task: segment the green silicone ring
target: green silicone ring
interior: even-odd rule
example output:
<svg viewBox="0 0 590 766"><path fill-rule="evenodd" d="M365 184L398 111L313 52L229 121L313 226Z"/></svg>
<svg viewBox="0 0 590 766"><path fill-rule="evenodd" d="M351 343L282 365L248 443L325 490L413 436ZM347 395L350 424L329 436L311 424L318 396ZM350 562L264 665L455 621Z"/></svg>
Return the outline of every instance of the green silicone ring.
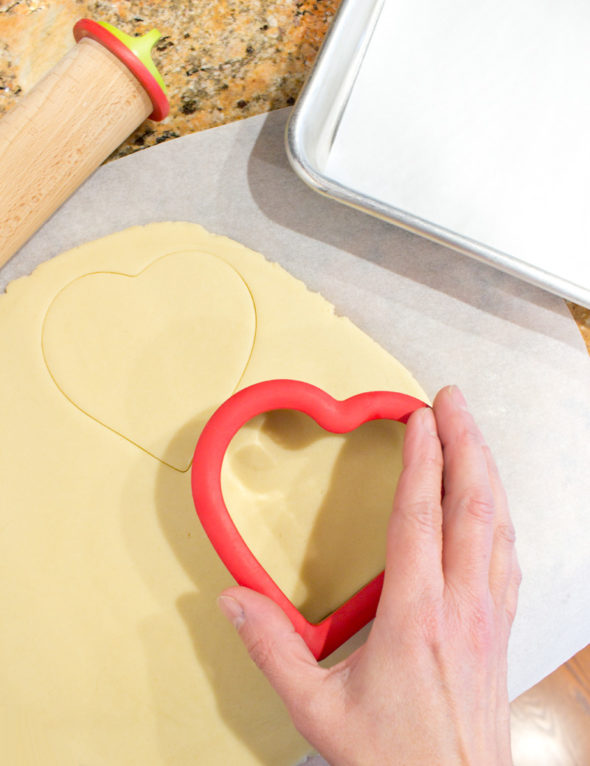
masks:
<svg viewBox="0 0 590 766"><path fill-rule="evenodd" d="M161 37L161 34L156 28L143 35L137 37L126 34L107 22L98 22L98 24L104 28L135 54L154 78L165 94L167 92L165 84L151 57L151 50Z"/></svg>

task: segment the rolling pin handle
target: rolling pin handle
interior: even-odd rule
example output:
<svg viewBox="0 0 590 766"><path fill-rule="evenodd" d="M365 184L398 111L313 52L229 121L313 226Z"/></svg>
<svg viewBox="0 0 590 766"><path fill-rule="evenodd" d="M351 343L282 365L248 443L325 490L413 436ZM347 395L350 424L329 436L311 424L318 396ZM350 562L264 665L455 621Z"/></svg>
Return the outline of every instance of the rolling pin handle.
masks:
<svg viewBox="0 0 590 766"><path fill-rule="evenodd" d="M127 35L109 24L82 19L74 27L74 36L77 43L30 92L23 96L0 122L0 268L113 151L148 117L156 121L164 119L169 111L165 85L151 58L151 48L161 36L156 29L140 37Z"/></svg>
<svg viewBox="0 0 590 766"><path fill-rule="evenodd" d="M154 108L148 119L156 121L162 121L169 113L169 104L164 83L151 58L151 49L162 35L156 28L141 37L133 37L122 32L106 22L99 23L89 19L81 19L75 25L73 31L74 37L77 42L84 38L90 38L101 44L117 57L135 76L147 92Z"/></svg>

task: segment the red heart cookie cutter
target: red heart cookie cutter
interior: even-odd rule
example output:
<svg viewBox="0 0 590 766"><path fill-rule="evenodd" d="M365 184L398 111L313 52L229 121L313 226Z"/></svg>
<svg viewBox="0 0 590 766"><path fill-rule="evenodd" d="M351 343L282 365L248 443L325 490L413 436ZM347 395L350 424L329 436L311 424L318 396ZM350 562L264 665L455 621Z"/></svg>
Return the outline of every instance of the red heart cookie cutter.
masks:
<svg viewBox="0 0 590 766"><path fill-rule="evenodd" d="M286 379L261 382L241 390L224 402L210 418L199 439L194 454L191 477L194 504L203 527L218 554L238 584L248 587L271 598L282 608L317 659L326 657L374 618L382 587L383 573L377 576L337 609L317 624L309 622L285 595L251 552L232 520L224 501L221 485L221 471L224 455L233 437L242 426L256 415L273 410L288 409L300 411L310 416L325 430L335 433L346 433L371 420L388 419L406 423L412 411L429 405L409 395L385 391L366 392L342 401L333 398L323 390L304 382Z"/></svg>

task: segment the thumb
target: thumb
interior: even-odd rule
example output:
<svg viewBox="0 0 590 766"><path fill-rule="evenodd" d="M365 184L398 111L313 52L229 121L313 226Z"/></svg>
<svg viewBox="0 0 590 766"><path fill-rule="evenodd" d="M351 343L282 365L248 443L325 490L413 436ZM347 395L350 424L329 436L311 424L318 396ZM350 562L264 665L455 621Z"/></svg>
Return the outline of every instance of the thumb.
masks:
<svg viewBox="0 0 590 766"><path fill-rule="evenodd" d="M301 636L296 632L288 618L278 605L269 598L245 587L233 587L223 592L218 599L218 605L225 616L231 621L238 632L251 658L265 675L294 718L300 718L306 702L312 697L324 678L326 671L320 667Z"/></svg>

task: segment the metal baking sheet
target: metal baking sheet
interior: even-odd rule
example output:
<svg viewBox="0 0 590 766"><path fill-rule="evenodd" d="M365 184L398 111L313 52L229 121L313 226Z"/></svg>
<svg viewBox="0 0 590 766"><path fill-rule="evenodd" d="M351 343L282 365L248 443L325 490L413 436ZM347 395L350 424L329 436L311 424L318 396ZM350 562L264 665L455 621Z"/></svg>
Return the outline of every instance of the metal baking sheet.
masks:
<svg viewBox="0 0 590 766"><path fill-rule="evenodd" d="M343 0L308 80L293 111L287 131L287 148L291 163L298 175L315 190L473 257L580 304L590 306L590 145L586 131L590 120L590 57L586 54L590 30L590 7L575 0L523 0L515 4L509 0L450 0L442 5L435 0Z"/></svg>

